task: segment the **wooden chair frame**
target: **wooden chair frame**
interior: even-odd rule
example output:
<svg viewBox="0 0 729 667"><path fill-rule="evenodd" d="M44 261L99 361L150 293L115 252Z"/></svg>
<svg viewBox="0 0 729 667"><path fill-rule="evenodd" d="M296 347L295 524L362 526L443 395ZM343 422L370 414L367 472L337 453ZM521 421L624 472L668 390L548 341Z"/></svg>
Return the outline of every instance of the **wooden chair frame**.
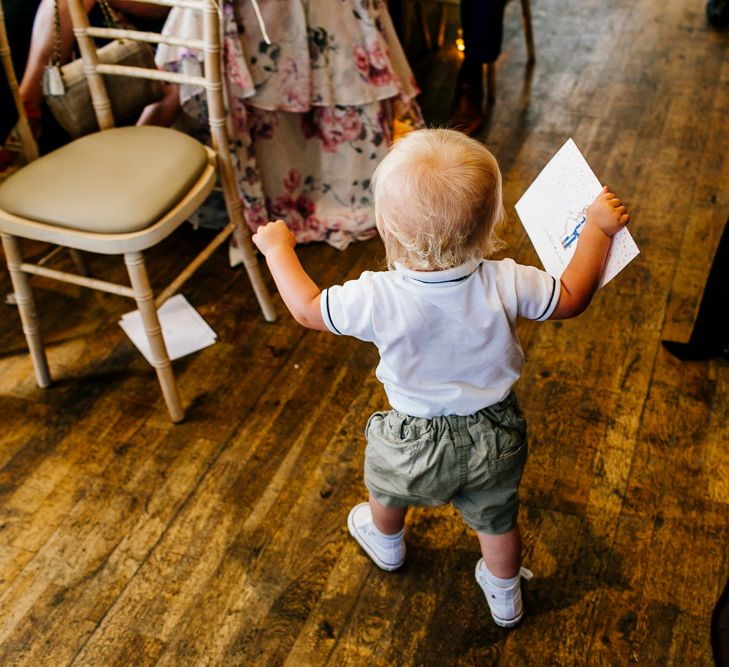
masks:
<svg viewBox="0 0 729 667"><path fill-rule="evenodd" d="M19 87L12 60L10 44L8 39L2 3L0 3L0 57L18 116L17 129L23 162L28 163L39 157L39 148L30 126L26 111L20 96ZM69 252L80 274L89 275L88 269L81 253L74 248L68 248ZM55 248L38 260L37 264L42 266L55 257L62 248ZM14 293L6 295L6 303L16 305L16 299Z"/></svg>
<svg viewBox="0 0 729 667"><path fill-rule="evenodd" d="M229 150L223 92L221 30L217 0L132 0L164 6L197 10L203 13L204 40L190 40L148 32L90 26L82 0L68 0L74 31L82 56L96 116L101 131L114 127L112 110L103 79L105 75L139 77L179 84L191 84L204 88L207 100L213 149L206 148L208 160L203 172L184 198L156 223L137 232L118 234L97 233L61 227L22 218L0 209L0 233L21 319L33 362L38 386L45 387L50 384L50 375L39 329L36 309L28 277L38 275L135 299L150 346L153 363L171 419L176 423L185 417L156 311L225 240L234 235L243 256L243 262L265 319L274 322L276 315L259 267L245 223ZM199 207L214 187L217 174L221 181L230 222L155 299L151 288L142 253L166 237ZM94 42L95 37L170 44L203 51L205 76L190 76L179 73L100 63ZM106 254L123 254L130 281L130 287L22 261L18 237L44 241L76 249Z"/></svg>
<svg viewBox="0 0 729 667"><path fill-rule="evenodd" d="M39 157L38 146L33 135L19 92L19 87L12 60L9 40L7 34L3 7L0 1L0 57L9 87L11 92L18 116L18 130L24 161L29 162Z"/></svg>

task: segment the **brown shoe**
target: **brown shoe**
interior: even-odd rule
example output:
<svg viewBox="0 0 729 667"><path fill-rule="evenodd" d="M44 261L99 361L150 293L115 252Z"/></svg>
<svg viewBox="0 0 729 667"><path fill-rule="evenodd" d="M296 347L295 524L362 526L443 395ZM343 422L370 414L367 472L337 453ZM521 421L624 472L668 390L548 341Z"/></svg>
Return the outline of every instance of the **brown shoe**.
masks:
<svg viewBox="0 0 729 667"><path fill-rule="evenodd" d="M471 136L480 130L486 120L483 108L483 87L470 83L459 83L456 88L452 108L452 113L449 125L452 129L457 130L467 135Z"/></svg>

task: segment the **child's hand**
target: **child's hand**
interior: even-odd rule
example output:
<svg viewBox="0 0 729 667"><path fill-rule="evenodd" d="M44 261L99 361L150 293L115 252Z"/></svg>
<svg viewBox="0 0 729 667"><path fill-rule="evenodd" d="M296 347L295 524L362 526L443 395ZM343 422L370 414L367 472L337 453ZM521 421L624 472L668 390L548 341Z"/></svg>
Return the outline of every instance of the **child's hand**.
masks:
<svg viewBox="0 0 729 667"><path fill-rule="evenodd" d="M603 190L593 203L588 208L586 212L587 219L587 223L597 226L602 232L611 237L615 235L618 231L628 224L630 217L622 203L614 194L610 192L607 186L603 186Z"/></svg>
<svg viewBox="0 0 729 667"><path fill-rule="evenodd" d="M258 228L252 237L252 240L264 256L272 249L283 245L294 248L296 244L295 237L282 220L268 223Z"/></svg>
<svg viewBox="0 0 729 667"><path fill-rule="evenodd" d="M296 320L305 327L324 331L328 330L320 309L321 291L302 266L295 252L296 239L282 220L266 223L258 229L251 239L265 256L267 265L285 304Z"/></svg>

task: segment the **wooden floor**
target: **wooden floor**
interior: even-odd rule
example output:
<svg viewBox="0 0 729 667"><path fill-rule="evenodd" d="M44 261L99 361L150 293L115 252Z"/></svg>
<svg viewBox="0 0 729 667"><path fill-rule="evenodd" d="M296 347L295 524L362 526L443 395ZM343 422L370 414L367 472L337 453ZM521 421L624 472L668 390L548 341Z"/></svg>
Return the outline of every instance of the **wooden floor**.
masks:
<svg viewBox="0 0 729 667"><path fill-rule="evenodd" d="M643 254L598 295L588 313L565 323L520 323L528 364L517 389L530 423L530 456L523 485L524 561L536 575L525 587L526 616L520 627L508 632L493 625L473 574L478 544L451 508L413 511L408 520L408 563L399 573L378 571L346 533L346 512L362 498L363 427L368 413L386 404L374 374L377 351L361 342L303 330L284 312L274 325L263 322L241 270L229 270L220 251L183 292L218 332L218 344L174 363L189 418L179 426L169 424L152 371L116 323L133 305L122 298L34 280L55 384L47 391L36 388L16 310L2 305L0 329L0 665L630 665L710 666L709 617L729 571L729 364L724 361L681 363L662 350L660 338L687 339L714 248L729 211L729 34L708 30L701 2L638 0L532 0L538 61L528 69L516 2L508 6L505 49L498 66L496 102L481 137L501 161L511 222L508 253L522 263L539 263L513 211L513 204L557 148L572 135L599 176L626 200L633 215L631 230ZM375 239L340 252L318 244L300 249L305 264L323 287L381 266L383 249ZM416 30L409 41L429 123L446 121L456 60L450 48L436 57L418 52ZM154 280L161 285L206 234L186 229L159 248ZM122 279L123 265L92 256L92 271ZM0 293L11 290L4 264L0 262Z"/></svg>

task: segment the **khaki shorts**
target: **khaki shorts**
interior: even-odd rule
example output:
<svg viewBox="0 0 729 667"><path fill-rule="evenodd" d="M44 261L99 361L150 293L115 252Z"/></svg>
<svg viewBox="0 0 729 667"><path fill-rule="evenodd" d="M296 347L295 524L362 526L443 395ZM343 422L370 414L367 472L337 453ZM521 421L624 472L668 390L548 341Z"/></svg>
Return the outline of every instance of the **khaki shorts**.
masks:
<svg viewBox="0 0 729 667"><path fill-rule="evenodd" d="M518 488L527 456L526 422L513 393L504 400L468 416L453 415L428 419L412 417L395 410L375 413L370 417L365 430L368 442L365 455L365 483L372 496L382 505L392 507L417 506L436 506L453 503L469 526L479 532L496 535L505 533L515 527L518 508Z"/></svg>

